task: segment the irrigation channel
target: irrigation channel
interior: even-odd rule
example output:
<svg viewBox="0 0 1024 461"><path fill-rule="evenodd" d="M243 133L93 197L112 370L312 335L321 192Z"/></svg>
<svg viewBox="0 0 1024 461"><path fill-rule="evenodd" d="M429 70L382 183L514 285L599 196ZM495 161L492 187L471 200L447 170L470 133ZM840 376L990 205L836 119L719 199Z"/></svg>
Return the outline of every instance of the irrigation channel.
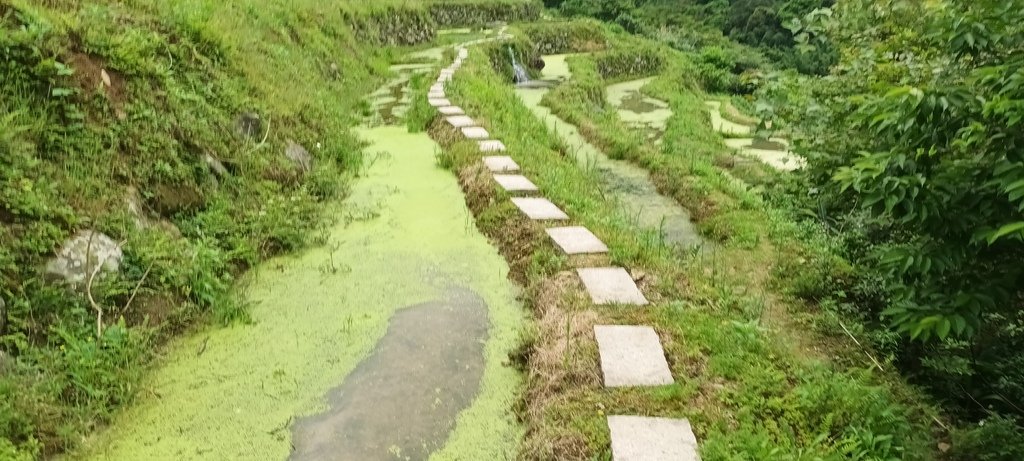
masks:
<svg viewBox="0 0 1024 461"><path fill-rule="evenodd" d="M172 343L160 365L149 376L137 402L118 416L110 428L93 437L75 458L93 460L278 460L513 459L521 430L511 412L521 382L518 372L503 364L518 341L518 332L526 314L516 300L516 288L507 280L508 265L475 226L455 177L435 165L436 144L424 133L412 134L396 124L407 104L409 77L435 65L396 65L396 78L373 94L374 115L358 134L369 143L369 165L344 202L336 205L337 223L326 230L327 243L295 256L271 260L251 273L245 298L251 303L251 324L211 328ZM417 56L441 56L436 49Z"/></svg>
<svg viewBox="0 0 1024 461"><path fill-rule="evenodd" d="M604 190L616 199L628 215L635 218L640 226L659 231L666 242L686 249L707 246L690 218L689 212L673 199L658 193L647 171L628 162L612 159L585 139L576 127L553 114L551 110L540 103L549 89L541 85L534 84L517 87L516 93L526 106L551 129L561 137L573 151L577 161L585 168L594 168L600 179ZM672 113L663 102L658 101L641 107L635 104L621 108L620 115L627 122L634 121L644 129L665 125ZM541 78L553 85L571 78L571 73L566 62L567 55L551 55L543 57L545 64ZM610 99L615 99L620 89L613 87L609 89ZM640 84L644 81L625 82L626 88ZM659 137L655 129L652 138Z"/></svg>

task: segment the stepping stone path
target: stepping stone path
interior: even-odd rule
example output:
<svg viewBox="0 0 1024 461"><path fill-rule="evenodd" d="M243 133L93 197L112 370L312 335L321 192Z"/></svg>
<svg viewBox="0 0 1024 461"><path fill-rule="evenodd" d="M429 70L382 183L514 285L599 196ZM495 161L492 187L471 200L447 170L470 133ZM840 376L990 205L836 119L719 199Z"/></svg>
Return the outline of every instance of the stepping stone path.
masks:
<svg viewBox="0 0 1024 461"><path fill-rule="evenodd" d="M511 198L512 202L529 218L535 220L567 220L568 216L564 212L551 202L543 198Z"/></svg>
<svg viewBox="0 0 1024 461"><path fill-rule="evenodd" d="M606 387L654 386L673 384L674 380L656 331L651 326L599 325L594 328L600 356L600 364ZM621 415L607 417L614 461L699 461L696 438L688 420ZM648 305L648 301L627 271L619 267L580 267L577 273L595 305ZM428 100L448 122L468 139L477 140L481 153L506 151L506 146L499 140L491 139L488 132L447 99L444 90L444 82L451 80L470 52L463 47L458 50L458 57L451 66L441 71L437 81L430 89ZM608 253L608 247L588 229L576 226L546 228L548 235L567 255ZM519 171L519 166L511 156L483 156L484 165L494 174L494 179L506 190L512 192L533 192L539 189L529 178L516 174L502 174ZM512 202L529 218L536 221L555 221L568 220L569 216L553 203L543 197L512 197Z"/></svg>
<svg viewBox="0 0 1024 461"><path fill-rule="evenodd" d="M577 272L595 304L600 305L618 304L639 305L645 305L649 303L625 269L617 267L606 267L604 268L578 268Z"/></svg>
<svg viewBox="0 0 1024 461"><path fill-rule="evenodd" d="M476 122L471 118L467 116L463 115L458 115L456 116L450 116L446 118L446 121L455 128L472 127L476 125Z"/></svg>
<svg viewBox="0 0 1024 461"><path fill-rule="evenodd" d="M438 107L438 111L443 115L464 115L464 111L460 107L456 106L441 106L443 107Z"/></svg>
<svg viewBox="0 0 1024 461"><path fill-rule="evenodd" d="M567 255L601 253L607 253L609 248L600 240L594 234L584 227L560 227L546 229L547 234L551 237L555 244L563 250Z"/></svg>
<svg viewBox="0 0 1024 461"><path fill-rule="evenodd" d="M670 371L657 335L653 328L646 326L603 325L594 327L595 336L599 346L600 360L606 387L654 386L673 384L674 380Z"/></svg>
<svg viewBox="0 0 1024 461"><path fill-rule="evenodd" d="M498 173L505 172L512 172L519 171L519 166L510 156L487 156L483 158L485 165L490 171Z"/></svg>
<svg viewBox="0 0 1024 461"><path fill-rule="evenodd" d="M501 141L495 140L486 140L482 141L479 141L480 149L483 152L492 152L505 151L506 149L505 145Z"/></svg>
<svg viewBox="0 0 1024 461"><path fill-rule="evenodd" d="M688 420L631 416L609 416L607 420L610 431L613 459L617 461L699 461L696 438Z"/></svg>
<svg viewBox="0 0 1024 461"><path fill-rule="evenodd" d="M464 136L469 139L477 139L475 140L485 139L490 137L489 133L484 128L476 126L469 127L460 128Z"/></svg>
<svg viewBox="0 0 1024 461"><path fill-rule="evenodd" d="M519 175L495 174L494 178L506 191L513 192L530 192L537 191L538 187L527 178L525 176Z"/></svg>

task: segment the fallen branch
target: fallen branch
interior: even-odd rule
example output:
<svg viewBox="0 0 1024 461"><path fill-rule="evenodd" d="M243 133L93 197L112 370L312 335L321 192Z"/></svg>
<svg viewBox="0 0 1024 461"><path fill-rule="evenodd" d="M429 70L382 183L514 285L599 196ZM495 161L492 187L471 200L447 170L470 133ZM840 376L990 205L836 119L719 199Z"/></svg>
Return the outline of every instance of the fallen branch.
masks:
<svg viewBox="0 0 1024 461"><path fill-rule="evenodd" d="M856 344L861 350L875 365L879 371L886 372L882 366L867 350L859 341L847 328L842 321L838 321L838 322L843 330Z"/></svg>
<svg viewBox="0 0 1024 461"><path fill-rule="evenodd" d="M139 290L146 279L150 273L155 263L150 263L145 272L139 281L134 288L127 302L120 311L121 315L125 314L135 298Z"/></svg>

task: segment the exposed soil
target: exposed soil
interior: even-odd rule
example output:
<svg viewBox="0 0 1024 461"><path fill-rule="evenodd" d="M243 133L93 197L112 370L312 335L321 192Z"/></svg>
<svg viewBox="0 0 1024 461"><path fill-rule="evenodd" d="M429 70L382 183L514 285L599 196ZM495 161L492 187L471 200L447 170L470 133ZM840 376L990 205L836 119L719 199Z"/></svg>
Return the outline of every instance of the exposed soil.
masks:
<svg viewBox="0 0 1024 461"><path fill-rule="evenodd" d="M107 67L101 58L78 52L74 52L68 58L68 63L75 72L72 77L76 84L84 93L89 94L96 91L100 91L104 94L118 118L125 118L124 108L129 96L126 85L126 81L121 73Z"/></svg>

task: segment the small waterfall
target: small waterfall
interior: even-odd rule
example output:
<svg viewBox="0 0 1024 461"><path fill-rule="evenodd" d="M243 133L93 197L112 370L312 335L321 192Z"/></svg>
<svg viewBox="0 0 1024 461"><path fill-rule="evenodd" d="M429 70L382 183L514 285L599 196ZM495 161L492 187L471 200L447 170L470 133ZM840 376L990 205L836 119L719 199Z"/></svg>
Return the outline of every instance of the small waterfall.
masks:
<svg viewBox="0 0 1024 461"><path fill-rule="evenodd" d="M508 48L514 73L514 82L517 84L528 83L530 79L529 75L526 69L517 61L516 56L511 46L508 47Z"/></svg>

